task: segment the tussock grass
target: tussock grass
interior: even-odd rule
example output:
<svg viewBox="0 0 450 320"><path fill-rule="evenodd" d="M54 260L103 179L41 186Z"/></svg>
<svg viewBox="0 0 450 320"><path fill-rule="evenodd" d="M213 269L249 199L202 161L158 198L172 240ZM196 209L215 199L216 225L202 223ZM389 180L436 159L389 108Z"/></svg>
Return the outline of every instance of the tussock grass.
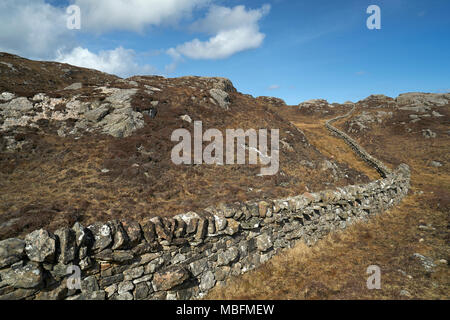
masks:
<svg viewBox="0 0 450 320"><path fill-rule="evenodd" d="M294 248L286 250L255 270L230 280L225 287L215 287L206 298L211 299L411 299L450 299L450 273L448 264L440 263L442 259L450 261L449 233L450 217L450 179L448 167L450 150L449 139L443 135L431 141L421 138L419 129L415 135L407 135L396 129L390 130L385 123L382 127L375 127L365 135L354 137L369 152L393 167L402 162L408 163L412 169L412 186L409 194L400 205L372 219L366 223L359 222L338 233L330 234L311 248L300 242ZM291 118L305 133L310 142L323 153L350 164L370 177L374 177L372 170L353 158L348 147L327 136L326 129L321 125L322 119L301 118L290 113ZM367 290L366 283L368 277L366 270L369 265L378 265L381 269L381 290ZM433 260L436 265L434 272L428 273L417 259L411 257L415 253L419 253ZM441 159L445 164L443 168L433 168L428 165L431 159Z"/></svg>

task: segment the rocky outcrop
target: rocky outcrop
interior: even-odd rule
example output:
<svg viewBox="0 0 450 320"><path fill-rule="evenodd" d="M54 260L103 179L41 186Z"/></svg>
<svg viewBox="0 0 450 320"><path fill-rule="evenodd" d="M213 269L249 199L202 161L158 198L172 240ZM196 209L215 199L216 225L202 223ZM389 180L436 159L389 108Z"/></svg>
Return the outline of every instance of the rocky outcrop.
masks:
<svg viewBox="0 0 450 320"><path fill-rule="evenodd" d="M0 104L0 116L3 120L0 130L7 131L16 127L34 127L39 128L40 121L53 121L59 126L58 133L61 136L74 135L84 132L98 132L118 137L125 137L130 135L136 130L144 126L143 114L139 112L134 111L129 102L137 90L135 89L124 89L100 87L98 89L99 93L107 95L103 102L99 100L94 100L90 102L85 102L77 95L70 98L51 98L44 94L35 95L32 99L21 97L13 99L3 104ZM9 97L8 92L2 95Z"/></svg>
<svg viewBox="0 0 450 320"><path fill-rule="evenodd" d="M321 108L328 107L329 105L328 101L323 99L312 99L303 102L299 104L299 108L308 108L312 107L317 108Z"/></svg>
<svg viewBox="0 0 450 320"><path fill-rule="evenodd" d="M162 89L147 85L146 79L142 77L134 77L129 79L118 79L103 86L84 86L80 83L74 83L55 93L38 93L30 98L17 96L9 92L0 92L0 132L14 132L17 127L25 127L38 129L49 123L56 127L57 134L62 137L70 136L77 137L85 133L97 133L109 135L119 138L130 136L137 130L145 126L144 116L148 116L152 119L156 117L159 101L153 98L158 93L162 92L165 87L173 87L170 81L161 77L160 81ZM205 100L221 109L228 110L232 102L231 94L237 92L230 80L224 78L210 77L183 77L176 80L178 86L194 87L201 92L207 91L210 97ZM13 150L22 147L19 143L11 141L9 149ZM133 101L137 95L140 99L138 108Z"/></svg>
<svg viewBox="0 0 450 320"><path fill-rule="evenodd" d="M281 107L286 106L286 102L282 99L274 97L264 96L260 96L256 98L259 102L265 105L267 105L275 107Z"/></svg>
<svg viewBox="0 0 450 320"><path fill-rule="evenodd" d="M214 89L209 90L209 92L211 96L214 100L211 101L214 103L216 103L213 101L216 101L220 107L228 111L231 100L230 102L230 99L228 93L220 89L212 88Z"/></svg>
<svg viewBox="0 0 450 320"><path fill-rule="evenodd" d="M423 110L427 111L429 106L444 106L450 103L450 93L441 94L425 93L414 92L410 93L401 94L395 99L401 110L421 111Z"/></svg>
<svg viewBox="0 0 450 320"><path fill-rule="evenodd" d="M333 115L341 114L343 112L354 105L352 102L342 104L336 103L330 103L326 100L322 99L311 99L298 104L298 108L297 112L302 115L314 117L324 117L322 116L330 117Z"/></svg>
<svg viewBox="0 0 450 320"><path fill-rule="evenodd" d="M373 112L375 113L370 113L366 111L362 111L360 115L353 117L349 123L349 127L348 131L351 133L358 133L367 129L373 124L376 123L380 124L388 118L392 118L394 112L379 111Z"/></svg>

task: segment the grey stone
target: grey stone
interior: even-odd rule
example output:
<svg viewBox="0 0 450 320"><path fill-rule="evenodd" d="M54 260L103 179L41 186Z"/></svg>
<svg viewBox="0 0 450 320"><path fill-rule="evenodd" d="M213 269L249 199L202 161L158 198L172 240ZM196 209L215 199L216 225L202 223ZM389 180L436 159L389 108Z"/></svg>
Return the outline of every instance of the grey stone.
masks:
<svg viewBox="0 0 450 320"><path fill-rule="evenodd" d="M208 271L201 277L200 284L200 289L203 291L207 291L214 287L216 283L215 277L213 272L209 271Z"/></svg>
<svg viewBox="0 0 450 320"><path fill-rule="evenodd" d="M152 243L155 241L156 237L156 233L155 226L152 222L148 221L145 223L144 223L142 227L143 235L145 239L148 243Z"/></svg>
<svg viewBox="0 0 450 320"><path fill-rule="evenodd" d="M297 239L301 238L304 234L304 230L302 228L300 229L295 230L288 234L286 234L286 240L290 240ZM276 247L279 247L280 243L278 238L275 242L274 244L275 248ZM287 245L283 246L285 247L289 246ZM277 246L276 246L275 245L276 242L277 244ZM278 244L277 241L278 240Z"/></svg>
<svg viewBox="0 0 450 320"><path fill-rule="evenodd" d="M189 275L187 271L182 267L176 266L178 267L173 267L166 270L160 272L156 272L152 281L155 291L166 291L171 289L181 284L188 279Z"/></svg>
<svg viewBox="0 0 450 320"><path fill-rule="evenodd" d="M68 269L69 265L66 265L59 263L55 265L54 265L52 270L50 271L51 275L55 278L55 280L59 281L63 278L68 275Z"/></svg>
<svg viewBox="0 0 450 320"><path fill-rule="evenodd" d="M86 228L82 226L79 222L76 222L72 228L72 229L75 233L75 239L77 247L80 247L85 246L88 244L89 240L88 234L86 232ZM84 256L80 255L80 258L84 258Z"/></svg>
<svg viewBox="0 0 450 320"><path fill-rule="evenodd" d="M227 219L227 226L225 230L224 231L225 234L232 236L239 232L241 228L240 224L239 222L234 220L235 219Z"/></svg>
<svg viewBox="0 0 450 320"><path fill-rule="evenodd" d="M172 262L173 265L181 263L187 259L186 256L180 253L177 254L173 257Z"/></svg>
<svg viewBox="0 0 450 320"><path fill-rule="evenodd" d="M80 83L74 83L64 88L64 90L78 90L82 88L82 84Z"/></svg>
<svg viewBox="0 0 450 320"><path fill-rule="evenodd" d="M104 104L92 110L86 112L84 116L85 116L86 119L92 122L97 122L102 120L105 116L109 114L111 108L109 104Z"/></svg>
<svg viewBox="0 0 450 320"><path fill-rule="evenodd" d="M89 276L81 281L81 289L83 293L89 293L93 292L101 290L100 289L97 280L95 276Z"/></svg>
<svg viewBox="0 0 450 320"><path fill-rule="evenodd" d="M151 243L143 242L139 244L133 248L131 250L132 253L137 256L144 255L150 253L154 253L158 252L162 249L159 243L155 241L156 242Z"/></svg>
<svg viewBox="0 0 450 320"><path fill-rule="evenodd" d="M6 240L0 241L0 269L8 266L21 260L25 255L25 243L23 240L12 238Z"/></svg>
<svg viewBox="0 0 450 320"><path fill-rule="evenodd" d="M89 257L85 257L79 261L79 265L80 269L84 271L85 270L89 269L93 264L93 262L91 258Z"/></svg>
<svg viewBox="0 0 450 320"><path fill-rule="evenodd" d="M109 298L113 296L117 291L117 284L113 284L109 286L104 289L105 293L106 291L107 298Z"/></svg>
<svg viewBox="0 0 450 320"><path fill-rule="evenodd" d="M117 109L110 113L105 116L101 121L96 124L102 129L103 133L108 134L114 137L121 138L130 136L133 132L144 127L145 124L142 113L136 112L130 107L125 107L127 108Z"/></svg>
<svg viewBox="0 0 450 320"><path fill-rule="evenodd" d="M117 105L121 105L130 100L136 94L137 90L138 89L128 89L108 88L111 93L106 99L106 101L110 102L112 104Z"/></svg>
<svg viewBox="0 0 450 320"><path fill-rule="evenodd" d="M119 274L111 276L107 277L104 277L100 279L99 284L101 288L105 288L123 281L124 279L124 275L122 274Z"/></svg>
<svg viewBox="0 0 450 320"><path fill-rule="evenodd" d="M410 297L411 297L411 294L406 290L401 290L400 293L401 296Z"/></svg>
<svg viewBox="0 0 450 320"><path fill-rule="evenodd" d="M199 220L198 218L191 218L193 219L189 219L186 223L187 224L186 229L186 233L188 234L192 234L196 232L197 228L197 227Z"/></svg>
<svg viewBox="0 0 450 320"><path fill-rule="evenodd" d="M128 237L129 241L129 246L134 247L138 245L142 239L142 230L140 224L135 221L122 221L122 225Z"/></svg>
<svg viewBox="0 0 450 320"><path fill-rule="evenodd" d="M445 116L439 113L440 112L433 111L432 110L432 115L435 117L442 117Z"/></svg>
<svg viewBox="0 0 450 320"><path fill-rule="evenodd" d="M149 263L145 266L145 274L149 274L153 273L164 264L164 259L161 257L158 258Z"/></svg>
<svg viewBox="0 0 450 320"><path fill-rule="evenodd" d="M146 275L137 279L133 280L133 284L137 285L138 284L144 282L150 282L152 279L153 278L153 274L150 274Z"/></svg>
<svg viewBox="0 0 450 320"><path fill-rule="evenodd" d="M143 265L148 263L162 256L160 252L157 253L147 253L140 256L140 259L139 264L141 264Z"/></svg>
<svg viewBox="0 0 450 320"><path fill-rule="evenodd" d="M136 268L129 269L123 272L126 281L127 280L132 280L136 279L140 277L144 274L144 267L142 266L140 266Z"/></svg>
<svg viewBox="0 0 450 320"><path fill-rule="evenodd" d="M95 252L99 252L103 250L108 247L112 243L112 239L111 228L106 224L98 222L88 226L88 229L92 232L93 238L94 236L92 247L91 249Z"/></svg>
<svg viewBox="0 0 450 320"><path fill-rule="evenodd" d="M441 162L437 161L431 161L430 164L430 166L438 168L443 166Z"/></svg>
<svg viewBox="0 0 450 320"><path fill-rule="evenodd" d="M58 246L57 250L58 258L58 262L63 264L67 264L75 259L76 249L76 235L74 231L68 228L61 228L63 229L58 229L55 233L58 239Z"/></svg>
<svg viewBox="0 0 450 320"><path fill-rule="evenodd" d="M3 101L9 101L15 98L15 95L12 93L6 92L4 92L0 94L0 100Z"/></svg>
<svg viewBox="0 0 450 320"><path fill-rule="evenodd" d="M96 291L94 292L82 293L78 295L69 297L65 300L79 300L86 301L105 300L106 296L106 295L105 291Z"/></svg>
<svg viewBox="0 0 450 320"><path fill-rule="evenodd" d="M218 254L217 263L218 266L223 266L228 265L233 262L237 260L239 256L239 251L237 248L233 247L230 248Z"/></svg>
<svg viewBox="0 0 450 320"><path fill-rule="evenodd" d="M423 131L422 129L423 136L428 139L431 138L436 138L437 134L429 129L424 129Z"/></svg>
<svg viewBox="0 0 450 320"><path fill-rule="evenodd" d="M29 234L25 237L25 244L26 242L25 250L28 256L31 261L40 262L53 262L55 257L56 249L56 237L45 230L41 229L33 232Z"/></svg>
<svg viewBox="0 0 450 320"><path fill-rule="evenodd" d="M242 267L241 263L237 262L238 263L233 264L231 269L231 273L233 276L237 276L241 274Z"/></svg>
<svg viewBox="0 0 450 320"><path fill-rule="evenodd" d="M402 106L409 106L416 107L434 105L439 106L443 106L449 103L448 95L444 94L424 93L418 92L412 92L408 93L400 94L396 99L397 103Z"/></svg>
<svg viewBox="0 0 450 320"><path fill-rule="evenodd" d="M27 98L21 97L15 99L4 105L4 109L7 111L16 112L15 115L19 116L24 114L25 113L30 111L33 110L33 105Z"/></svg>
<svg viewBox="0 0 450 320"><path fill-rule="evenodd" d="M227 226L227 219L223 217L218 216L214 216L215 222L215 227L217 232L225 230Z"/></svg>
<svg viewBox="0 0 450 320"><path fill-rule="evenodd" d="M272 238L268 235L266 234L262 234L256 238L256 245L259 251L265 252L266 251L272 248L273 246Z"/></svg>
<svg viewBox="0 0 450 320"><path fill-rule="evenodd" d="M134 299L137 300L143 300L147 298L150 293L150 289L146 282L142 282L138 284L137 283L134 293Z"/></svg>
<svg viewBox="0 0 450 320"><path fill-rule="evenodd" d="M231 101L227 92L223 91L224 90L213 88L215 89L211 89L209 92L212 98L218 103L220 107L226 110L228 110Z"/></svg>
<svg viewBox="0 0 450 320"><path fill-rule="evenodd" d="M36 300L63 300L68 296L69 292L67 286L63 285L59 285L58 287L52 290L46 290L39 292L36 296Z"/></svg>
<svg viewBox="0 0 450 320"><path fill-rule="evenodd" d="M132 260L134 257L134 253L133 255L132 251L126 250L116 250L114 251L110 249L106 249L96 254L95 254L94 258L98 260L109 262L124 262Z"/></svg>
<svg viewBox="0 0 450 320"><path fill-rule="evenodd" d="M217 268L215 271L215 279L218 281L223 281L227 278L230 273L231 269L229 266L222 266L224 267Z"/></svg>
<svg viewBox="0 0 450 320"><path fill-rule="evenodd" d="M188 115L183 115L179 117L182 118L180 119L189 123L192 123L192 120L190 116Z"/></svg>
<svg viewBox="0 0 450 320"><path fill-rule="evenodd" d="M208 220L203 218L199 220L197 227L197 231L195 235L195 239L197 240L201 240L204 239L207 233L208 229Z"/></svg>
<svg viewBox="0 0 450 320"><path fill-rule="evenodd" d="M166 299L167 300L175 300L179 299L177 297L177 292L167 292Z"/></svg>
<svg viewBox="0 0 450 320"><path fill-rule="evenodd" d="M434 272L434 269L436 266L431 258L426 257L418 253L415 253L411 256L414 258L418 259L421 263L425 270L425 271L429 273Z"/></svg>
<svg viewBox="0 0 450 320"><path fill-rule="evenodd" d="M259 228L261 220L257 217L252 217L252 218L246 221L241 222L241 228L245 230L250 230Z"/></svg>
<svg viewBox="0 0 450 320"><path fill-rule="evenodd" d="M29 298L31 296L37 292L37 289L18 289L4 295L0 296L0 300L20 300Z"/></svg>
<svg viewBox="0 0 450 320"><path fill-rule="evenodd" d="M183 238L186 233L186 230L187 226L185 222L181 219L175 219L176 223L176 227L174 231L174 236L177 238Z"/></svg>
<svg viewBox="0 0 450 320"><path fill-rule="evenodd" d="M214 235L216 232L215 222L213 217L209 217L208 220L208 227L207 232L208 236L210 235Z"/></svg>
<svg viewBox="0 0 450 320"><path fill-rule="evenodd" d="M108 222L108 224L111 229L111 232L113 236L113 242L112 249L114 250L126 248L129 242L128 236L125 231L120 221L112 221Z"/></svg>
<svg viewBox="0 0 450 320"><path fill-rule="evenodd" d="M134 285L131 281L125 281L118 284L118 294L120 295L133 290L135 286Z"/></svg>
<svg viewBox="0 0 450 320"><path fill-rule="evenodd" d="M198 276L200 274L204 271L205 271L208 265L208 259L206 258L202 258L204 259L197 260L189 264L189 267L191 272L194 276Z"/></svg>
<svg viewBox="0 0 450 320"><path fill-rule="evenodd" d="M43 280L43 271L41 267L38 263L34 262L30 262L24 265L20 264L17 266L13 265L10 269L1 273L1 279L7 284L15 288L22 288L24 289L35 288L41 285Z"/></svg>

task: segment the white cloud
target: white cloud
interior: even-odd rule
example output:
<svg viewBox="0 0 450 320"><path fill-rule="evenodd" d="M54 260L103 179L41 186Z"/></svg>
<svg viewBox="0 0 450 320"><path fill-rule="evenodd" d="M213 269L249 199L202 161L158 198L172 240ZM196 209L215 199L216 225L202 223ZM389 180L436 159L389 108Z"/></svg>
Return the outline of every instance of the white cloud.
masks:
<svg viewBox="0 0 450 320"><path fill-rule="evenodd" d="M260 47L265 37L265 35L259 31L259 20L269 13L270 9L270 5L265 5L259 9L247 10L244 6L240 5L233 8L229 8L216 6L212 6L204 19L197 22L192 25L193 30L215 35L206 41L195 39L178 46L167 51L168 54L175 58L179 58L183 55L189 58L196 59L223 59L242 51Z"/></svg>
<svg viewBox="0 0 450 320"><path fill-rule="evenodd" d="M194 11L200 8L209 8L205 18L193 23L190 30L210 35L209 39L205 41L195 39L165 51L174 58L173 62L165 66L165 73L172 73L180 61L185 57L196 59L219 59L226 58L238 52L259 47L263 43L265 36L259 29L259 22L270 10L270 5L265 5L258 9L247 9L244 5L231 8L211 5L215 0L95 0L71 0L70 3L81 7L81 32L100 34L115 30L122 30L140 32L151 26L164 27L191 18ZM53 5L54 1L36 0L0 0L0 50L16 54L33 59L55 60L75 65L96 69L121 76L156 73L155 69L148 65L140 65L133 50L128 50L121 47L112 50L93 52L77 43L77 35L80 31L66 28L68 15L65 7Z"/></svg>
<svg viewBox="0 0 450 320"><path fill-rule="evenodd" d="M137 63L135 53L133 50L126 49L119 47L113 50L101 51L97 54L94 53L85 48L78 47L67 53L63 53L59 52L56 61L82 67L94 69L124 77L128 77L134 75L147 75L156 73L156 69L149 65L142 66Z"/></svg>
<svg viewBox="0 0 450 320"><path fill-rule="evenodd" d="M190 17L194 9L204 6L213 0L113 0L75 0L74 4L78 5L81 9L82 17L82 29L99 33L116 30L124 30L141 32L146 26L157 26L175 23L184 18Z"/></svg>
<svg viewBox="0 0 450 320"><path fill-rule="evenodd" d="M57 50L71 50L76 47L76 34L80 32L66 28L68 15L65 7L58 7L41 0L0 0L0 50L38 59L53 59ZM73 4L80 6L81 10L81 32L92 32L101 33L114 30L141 31L147 26L154 26L167 25L191 17L193 10L208 4L211 0L113 0L72 0Z"/></svg>
<svg viewBox="0 0 450 320"><path fill-rule="evenodd" d="M59 48L69 48L73 45L74 33L66 28L66 16L65 9L55 7L46 3L42 0L1 0L0 5L0 50L31 57L38 58L48 58L53 57L55 50Z"/></svg>
<svg viewBox="0 0 450 320"><path fill-rule="evenodd" d="M269 13L271 6L266 4L259 9L252 9L246 10L245 6L241 5L236 6L233 8L218 6L211 6L207 15L205 18L196 22L192 25L191 29L195 31L206 32L210 34L215 34L224 31L233 30L237 28L247 28L258 27L258 23L260 19Z"/></svg>
<svg viewBox="0 0 450 320"><path fill-rule="evenodd" d="M280 85L275 84L270 86L269 85L268 90L276 90L280 88Z"/></svg>

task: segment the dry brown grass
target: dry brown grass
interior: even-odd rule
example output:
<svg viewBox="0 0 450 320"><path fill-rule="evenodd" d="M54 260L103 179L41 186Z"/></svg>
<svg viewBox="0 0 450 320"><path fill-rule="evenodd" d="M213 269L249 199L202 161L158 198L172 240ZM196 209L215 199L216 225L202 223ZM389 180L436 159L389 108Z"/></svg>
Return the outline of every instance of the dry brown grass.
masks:
<svg viewBox="0 0 450 320"><path fill-rule="evenodd" d="M325 129L325 120L319 120L314 123L297 122L293 123L302 130L306 135L311 143L324 155L329 158L339 162L344 163L360 172L364 173L372 180L379 179L379 174L374 168L370 167L347 146L343 140L334 136L330 135L329 131Z"/></svg>
<svg viewBox="0 0 450 320"><path fill-rule="evenodd" d="M450 208L449 203L450 178L448 169L449 141L443 138L430 141L394 133L384 128L375 128L363 138L358 140L366 149L392 166L404 161L412 167L412 187L409 196L398 206L376 217L367 223L357 223L341 232L329 235L310 248L301 243L294 248L276 256L260 267L248 273L229 281L225 287L216 287L206 298L211 299L420 299L450 299L450 273L448 264L442 264L438 260L450 258L449 241ZM304 124L296 122L304 131L312 143L325 154L335 152L336 157L343 158L349 151L342 153L341 145L331 146L323 142L330 139L325 138L315 124ZM366 286L367 277L366 270L369 265L378 265L381 269L382 290L368 290ZM412 253L419 253L432 259L437 265L434 273L427 273L419 261L412 257ZM437 169L429 166L430 159L442 159L446 159L446 167ZM418 227L425 225L435 228L427 230ZM399 295L402 290L409 292L409 296ZM358 165L350 157L345 160ZM364 141L377 141L372 144Z"/></svg>
<svg viewBox="0 0 450 320"><path fill-rule="evenodd" d="M15 93L19 96L32 97L38 93L60 90L74 83L81 83L85 86L94 85L102 85L120 79L116 76L110 75L99 71L53 62L46 62L30 60L6 53L0 52L0 61L12 64L16 71L12 72L10 68L4 64L0 64L1 77L0 84L0 92L11 92Z"/></svg>
<svg viewBox="0 0 450 320"><path fill-rule="evenodd" d="M161 77L136 77L138 91L130 103L138 111L152 109L151 101L158 101L156 118L145 117L146 126L129 137L120 139L94 134L86 134L76 141L73 137L62 138L56 135L57 123L50 121L44 122L39 129L27 129L19 128L0 134L0 239L24 235L38 228L45 228L51 231L78 221L86 225L98 221L104 222L114 219L132 219L140 222L156 215L170 216L189 211L199 212L211 205L268 198L273 199L355 183L362 183L370 180L367 176L343 163L338 163L340 175L335 176L331 170L322 170L320 165L329 159L308 143L302 133L293 125L254 98L230 90L231 105L229 112L212 103L204 83L191 78L165 79ZM215 128L223 132L227 129L280 129L280 137L289 147L281 144L280 169L277 175L260 177L260 165L174 165L170 158L171 150L176 143L169 140L174 129L185 128L192 132L194 126L179 118L186 114L196 121L202 120L204 129ZM37 92L44 92L52 96L69 97L77 93L83 94L85 101L100 101L106 97L96 92L95 87L109 81L113 87L126 88L132 86L124 82L113 82L117 78L85 69L50 63L40 63L12 56L0 56L0 60L13 64L21 72L8 74L5 68L5 76L0 79L0 90L12 91L19 95L32 96ZM11 153L5 151L7 135L27 142L21 151ZM76 92L60 90L74 81L83 81L84 88ZM15 84L24 78L30 82L30 86L21 86L14 92ZM145 84L162 89L148 94ZM302 165L302 161L313 163L313 167ZM109 173L102 173L101 169L108 169ZM70 73L63 70L70 67ZM59 79L52 82L52 77Z"/></svg>
<svg viewBox="0 0 450 320"><path fill-rule="evenodd" d="M447 233L445 222L447 213L423 207L423 202L427 197L410 196L398 207L377 217L366 224L358 223L341 232L329 235L312 248L306 247L302 242L294 248L278 255L261 267L229 282L226 287L217 287L208 295L208 299L396 299L407 298L400 295L400 290L407 290L413 299L450 299L448 265L439 265L434 273L426 274L419 262L410 256L417 252L432 257L435 261L443 258L448 259L448 252L444 235ZM366 286L367 275L366 270L369 265L380 265L382 276L382 290L368 290ZM420 231L419 224L431 222L436 230L432 232ZM416 217L419 212L422 218Z"/></svg>

